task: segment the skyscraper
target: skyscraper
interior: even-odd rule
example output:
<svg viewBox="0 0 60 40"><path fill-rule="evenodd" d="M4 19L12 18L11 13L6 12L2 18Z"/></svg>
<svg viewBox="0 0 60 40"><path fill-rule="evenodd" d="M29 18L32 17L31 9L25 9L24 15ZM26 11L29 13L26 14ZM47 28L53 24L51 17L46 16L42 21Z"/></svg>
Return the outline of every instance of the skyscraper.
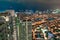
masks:
<svg viewBox="0 0 60 40"><path fill-rule="evenodd" d="M12 20L11 22L12 18L10 14L11 13L6 12L2 12L1 14L0 12L0 40L13 40L13 35L12 37L13 33L13 26L12 28L13 24L12 26Z"/></svg>
<svg viewBox="0 0 60 40"><path fill-rule="evenodd" d="M18 17L19 19L18 18L17 23L18 35L18 40L32 40L32 22L27 20L20 20L20 17Z"/></svg>

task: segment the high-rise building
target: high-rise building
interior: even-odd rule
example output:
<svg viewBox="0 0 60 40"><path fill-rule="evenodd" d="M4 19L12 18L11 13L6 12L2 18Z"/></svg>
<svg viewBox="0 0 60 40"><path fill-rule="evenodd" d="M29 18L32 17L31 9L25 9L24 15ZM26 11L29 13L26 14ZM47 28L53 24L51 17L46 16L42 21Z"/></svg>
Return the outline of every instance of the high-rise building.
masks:
<svg viewBox="0 0 60 40"><path fill-rule="evenodd" d="M12 25L13 27L12 23L11 19L12 21L11 15L7 12L3 12L5 13L0 13L0 40L13 40L13 35L12 37L13 30L13 28Z"/></svg>
<svg viewBox="0 0 60 40"><path fill-rule="evenodd" d="M1 25L0 30L0 40L17 40L17 35L16 28L17 30L15 23L15 17L14 10L7 10L7 11L0 13L0 25L1 23L0 27Z"/></svg>
<svg viewBox="0 0 60 40"><path fill-rule="evenodd" d="M13 24L13 40L18 40L17 37L17 30L15 18L15 11L13 10L7 10L7 12L9 12L11 14L12 20L11 20Z"/></svg>
<svg viewBox="0 0 60 40"><path fill-rule="evenodd" d="M18 35L18 40L32 40L32 22L30 21L24 20L20 20L19 16L18 15L17 23Z"/></svg>

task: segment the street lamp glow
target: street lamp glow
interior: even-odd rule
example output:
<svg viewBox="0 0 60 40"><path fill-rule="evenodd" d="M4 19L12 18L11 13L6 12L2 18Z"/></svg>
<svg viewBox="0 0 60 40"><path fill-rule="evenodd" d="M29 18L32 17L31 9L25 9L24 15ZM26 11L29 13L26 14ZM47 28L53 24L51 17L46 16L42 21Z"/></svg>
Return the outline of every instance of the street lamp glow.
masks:
<svg viewBox="0 0 60 40"><path fill-rule="evenodd" d="M17 17L17 14L15 14L15 17Z"/></svg>
<svg viewBox="0 0 60 40"><path fill-rule="evenodd" d="M7 21L9 21L9 18L7 17L4 19Z"/></svg>
<svg viewBox="0 0 60 40"><path fill-rule="evenodd" d="M8 36L9 38L9 33Z"/></svg>
<svg viewBox="0 0 60 40"><path fill-rule="evenodd" d="M9 17L8 16L4 17L6 16L1 16L6 20L4 21L9 21Z"/></svg>
<svg viewBox="0 0 60 40"><path fill-rule="evenodd" d="M10 29L10 26L8 26L8 29Z"/></svg>

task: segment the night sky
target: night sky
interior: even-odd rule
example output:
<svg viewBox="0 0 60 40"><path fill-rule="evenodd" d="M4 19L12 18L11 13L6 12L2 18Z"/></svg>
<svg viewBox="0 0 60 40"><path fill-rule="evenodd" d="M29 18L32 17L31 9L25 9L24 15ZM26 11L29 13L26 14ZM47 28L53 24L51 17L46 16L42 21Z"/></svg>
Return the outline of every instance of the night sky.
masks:
<svg viewBox="0 0 60 40"><path fill-rule="evenodd" d="M5 10L7 10L12 9L16 11L23 10L38 10L43 11L49 9L53 9L60 8L60 0L0 0L0 11Z"/></svg>

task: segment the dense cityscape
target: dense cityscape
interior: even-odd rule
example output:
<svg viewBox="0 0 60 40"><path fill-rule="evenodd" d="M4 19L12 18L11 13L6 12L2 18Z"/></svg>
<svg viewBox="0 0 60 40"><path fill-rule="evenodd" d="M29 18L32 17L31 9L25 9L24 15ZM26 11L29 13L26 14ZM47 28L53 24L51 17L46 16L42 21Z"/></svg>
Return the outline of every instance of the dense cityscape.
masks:
<svg viewBox="0 0 60 40"><path fill-rule="evenodd" d="M7 10L3 12L0 12L0 40L60 40L60 10L58 9L51 11L46 10L48 11L42 11L44 12L40 11L36 11L34 12L30 10L31 11L20 12L16 12L13 10Z"/></svg>

